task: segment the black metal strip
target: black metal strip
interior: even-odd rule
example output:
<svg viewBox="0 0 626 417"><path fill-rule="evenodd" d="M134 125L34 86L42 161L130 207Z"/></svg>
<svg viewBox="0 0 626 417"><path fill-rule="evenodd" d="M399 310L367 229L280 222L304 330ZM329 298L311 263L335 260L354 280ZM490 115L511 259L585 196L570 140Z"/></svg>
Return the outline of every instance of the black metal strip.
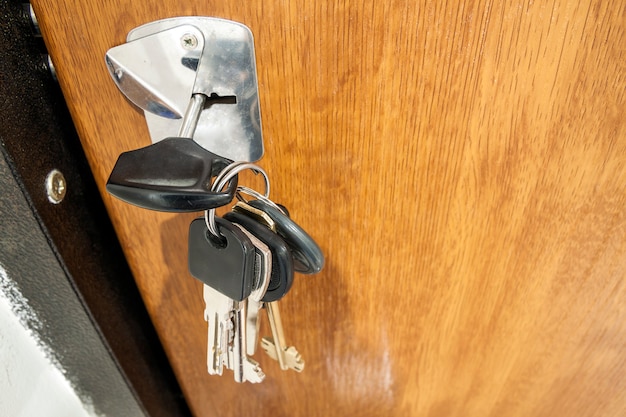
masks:
<svg viewBox="0 0 626 417"><path fill-rule="evenodd" d="M150 416L186 416L191 415L135 284L97 189L60 90L47 67L47 59L41 38L34 36L30 19L20 1L0 2L0 133L0 145L16 180L21 187L34 215L72 286L123 374ZM67 193L61 204L50 204L44 187L46 176L53 169L58 169L66 177ZM7 201L12 197L2 191L1 199ZM59 308L52 300L46 308ZM35 262L31 259L22 259L24 263ZM75 340L67 343L81 344ZM40 276L44 282L48 277Z"/></svg>

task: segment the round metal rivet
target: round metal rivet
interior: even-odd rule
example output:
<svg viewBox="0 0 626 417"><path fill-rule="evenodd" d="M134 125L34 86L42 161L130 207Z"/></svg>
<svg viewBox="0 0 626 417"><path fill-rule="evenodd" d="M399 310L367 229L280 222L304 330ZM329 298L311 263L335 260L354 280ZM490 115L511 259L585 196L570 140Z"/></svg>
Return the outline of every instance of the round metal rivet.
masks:
<svg viewBox="0 0 626 417"><path fill-rule="evenodd" d="M54 204L58 204L64 199L67 189L66 181L62 173L58 169L53 169L47 176L45 181L46 187L47 196L49 201Z"/></svg>

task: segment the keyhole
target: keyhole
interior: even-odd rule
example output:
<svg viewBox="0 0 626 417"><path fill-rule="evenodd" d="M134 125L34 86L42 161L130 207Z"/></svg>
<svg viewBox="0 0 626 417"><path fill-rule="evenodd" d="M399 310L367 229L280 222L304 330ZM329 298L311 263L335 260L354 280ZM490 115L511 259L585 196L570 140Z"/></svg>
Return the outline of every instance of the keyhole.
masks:
<svg viewBox="0 0 626 417"><path fill-rule="evenodd" d="M216 93L211 93L211 95L207 97L207 99L204 107L207 108L214 104L237 104L237 97L233 95L225 96L220 96Z"/></svg>

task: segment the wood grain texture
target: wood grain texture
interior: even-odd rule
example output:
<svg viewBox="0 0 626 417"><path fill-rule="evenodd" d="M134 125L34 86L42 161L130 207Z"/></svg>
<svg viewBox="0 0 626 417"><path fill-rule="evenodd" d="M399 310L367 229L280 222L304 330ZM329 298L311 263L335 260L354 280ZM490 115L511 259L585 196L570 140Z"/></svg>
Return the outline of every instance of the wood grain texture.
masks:
<svg viewBox="0 0 626 417"><path fill-rule="evenodd" d="M32 0L86 152L143 297L193 412L198 416L274 415L307 416L622 416L626 411L626 124L624 115L626 82L626 10L624 2L574 1L487 2L483 1L440 2L266 1L261 3L221 2ZM194 215L157 214L116 201L104 193L104 185L119 153L150 143L143 117L123 98L109 78L103 58L107 48L123 43L128 30L149 21L179 15L211 15L246 23L255 35L266 156L261 162L271 176L274 199L288 206L295 219L317 239L327 256L327 265L319 276L298 276L291 294L281 302L288 340L296 344L308 363L302 374L280 372L276 363L259 355L267 380L261 385L236 385L230 377L210 377L205 370L206 329L200 283L189 276L186 265L187 227Z"/></svg>

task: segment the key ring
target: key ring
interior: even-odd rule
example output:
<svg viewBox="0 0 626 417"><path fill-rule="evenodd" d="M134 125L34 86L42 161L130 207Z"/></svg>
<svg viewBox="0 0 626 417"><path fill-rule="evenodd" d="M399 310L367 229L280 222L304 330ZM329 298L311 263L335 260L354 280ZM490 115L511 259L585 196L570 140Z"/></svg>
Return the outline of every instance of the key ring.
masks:
<svg viewBox="0 0 626 417"><path fill-rule="evenodd" d="M255 164L242 161L237 161L230 164L219 173L214 182L211 188L212 193L220 190L234 177L240 172L247 169L251 170L256 174L262 174L265 182L265 194L260 194L253 190L257 194L265 199L269 200L270 187L270 183L268 175L262 168ZM213 209L205 210L205 223L208 229L215 237L220 238L220 234L215 221L215 214L216 210L214 207Z"/></svg>
<svg viewBox="0 0 626 417"><path fill-rule="evenodd" d="M270 191L270 184L268 176L262 168L255 164L243 161L238 161L230 164L219 173L214 182L211 191L216 192L220 190L238 173L246 169L251 169L256 174L262 174L265 181L265 190L264 197L268 199Z"/></svg>
<svg viewBox="0 0 626 417"><path fill-rule="evenodd" d="M247 200L240 194L245 194L255 198L259 200L262 200L277 209L282 213L288 216L284 209L274 202L267 197L269 196L261 194L257 191L245 186L238 186L236 191L236 195L239 200L247 204Z"/></svg>

